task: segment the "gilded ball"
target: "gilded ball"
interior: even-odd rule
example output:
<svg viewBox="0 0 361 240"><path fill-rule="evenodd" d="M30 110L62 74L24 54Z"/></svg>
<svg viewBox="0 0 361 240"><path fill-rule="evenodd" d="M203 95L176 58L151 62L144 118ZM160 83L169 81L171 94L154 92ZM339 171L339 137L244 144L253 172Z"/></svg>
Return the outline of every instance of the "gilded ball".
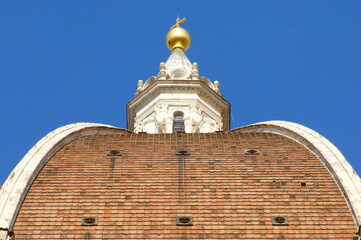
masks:
<svg viewBox="0 0 361 240"><path fill-rule="evenodd" d="M172 51L177 48L181 48L184 52L190 47L191 41L191 37L188 31L181 27L174 27L167 33L166 38L166 43L168 48Z"/></svg>

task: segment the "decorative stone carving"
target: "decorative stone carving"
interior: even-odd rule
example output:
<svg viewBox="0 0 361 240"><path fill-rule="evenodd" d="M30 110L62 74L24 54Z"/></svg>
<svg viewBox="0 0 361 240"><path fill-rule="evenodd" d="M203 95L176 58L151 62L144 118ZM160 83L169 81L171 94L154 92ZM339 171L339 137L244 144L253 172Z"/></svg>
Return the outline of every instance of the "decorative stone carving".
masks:
<svg viewBox="0 0 361 240"><path fill-rule="evenodd" d="M153 113L142 121L142 128L144 132L151 133L158 133L158 128L156 119L154 115L155 115L154 111Z"/></svg>
<svg viewBox="0 0 361 240"><path fill-rule="evenodd" d="M143 81L141 80L139 80L137 86L137 91L135 95L137 95L141 92L143 91Z"/></svg>
<svg viewBox="0 0 361 240"><path fill-rule="evenodd" d="M137 117L134 126L134 132L161 133L171 133L173 128L174 112L182 112L184 117L185 132L191 133L204 132L212 132L222 130L222 118L219 116L215 116L217 120L209 115L215 114L210 111L202 104L201 105L196 102L192 102L186 105L185 104L181 106L174 104L169 105L161 102L154 107L152 112L142 119L142 116ZM204 112L207 111L208 113Z"/></svg>
<svg viewBox="0 0 361 240"><path fill-rule="evenodd" d="M134 127L134 132L138 132L136 133L140 132L143 132L143 125L141 121L139 120L135 122Z"/></svg>
<svg viewBox="0 0 361 240"><path fill-rule="evenodd" d="M200 77L198 70L199 68L196 62L194 62L192 66L192 72L191 74L192 80L196 80L199 79L199 75Z"/></svg>
<svg viewBox="0 0 361 240"><path fill-rule="evenodd" d="M201 119L202 120L198 121L195 119L193 119L193 132L213 132L221 130L220 125L221 127L221 123L216 122L215 120L208 116L203 112L201 114Z"/></svg>
<svg viewBox="0 0 361 240"><path fill-rule="evenodd" d="M166 132L166 128L167 116L168 107L166 104L160 103L156 109L155 107L155 122L158 128L158 132L156 133L164 133Z"/></svg>
<svg viewBox="0 0 361 240"><path fill-rule="evenodd" d="M221 95L220 90L220 85L218 81L216 80L213 85L214 86L214 90L219 94Z"/></svg>
<svg viewBox="0 0 361 240"><path fill-rule="evenodd" d="M137 132L158 133L165 133L169 131L167 131L168 115L168 106L162 103L155 107L153 112L145 118L143 119L137 119L134 125L134 131Z"/></svg>
<svg viewBox="0 0 361 240"><path fill-rule="evenodd" d="M161 62L160 65L159 69L160 71L157 77L159 80L165 80L167 78L166 67L164 62Z"/></svg>

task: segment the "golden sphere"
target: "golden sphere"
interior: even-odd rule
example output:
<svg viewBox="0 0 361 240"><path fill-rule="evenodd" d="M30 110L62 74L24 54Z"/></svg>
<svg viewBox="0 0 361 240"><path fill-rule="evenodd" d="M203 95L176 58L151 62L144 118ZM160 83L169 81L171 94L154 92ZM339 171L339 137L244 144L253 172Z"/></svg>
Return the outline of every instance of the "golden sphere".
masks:
<svg viewBox="0 0 361 240"><path fill-rule="evenodd" d="M177 48L181 48L184 52L190 47L191 41L191 37L188 31L181 27L174 27L167 33L166 38L166 43L168 48L172 51Z"/></svg>

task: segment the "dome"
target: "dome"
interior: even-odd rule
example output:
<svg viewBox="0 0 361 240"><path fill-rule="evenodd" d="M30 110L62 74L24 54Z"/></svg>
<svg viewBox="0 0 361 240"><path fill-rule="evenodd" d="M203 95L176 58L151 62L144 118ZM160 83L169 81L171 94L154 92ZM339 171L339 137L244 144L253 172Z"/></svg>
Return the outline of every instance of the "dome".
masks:
<svg viewBox="0 0 361 240"><path fill-rule="evenodd" d="M66 126L56 130L45 137L26 155L3 186L0 201L1 214L2 226L7 220L13 223L11 233L18 239L37 238L56 239L60 237L76 239L96 239L100 236L112 239L263 239L266 231L269 239L290 239L300 235L302 239L351 239L355 230L354 214L358 214L351 198L345 198L343 192L348 196L355 196L359 190L350 189L352 182L357 183L357 179L342 179L351 176L339 174L333 159L340 154L334 146L312 131L300 125L284 122L265 122L225 132L194 134L179 133L167 134L136 134L106 125L83 123ZM23 196L16 202L19 192ZM350 167L343 163L346 170ZM313 135L319 138L312 140Z"/></svg>

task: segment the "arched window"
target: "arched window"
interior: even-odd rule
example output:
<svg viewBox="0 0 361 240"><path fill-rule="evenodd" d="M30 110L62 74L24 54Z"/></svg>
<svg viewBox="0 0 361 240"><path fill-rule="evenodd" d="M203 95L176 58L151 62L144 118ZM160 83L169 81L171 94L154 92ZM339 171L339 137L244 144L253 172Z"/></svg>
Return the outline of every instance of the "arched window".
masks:
<svg viewBox="0 0 361 240"><path fill-rule="evenodd" d="M175 133L179 131L184 131L184 126L183 113L181 112L177 112L174 114L173 129L173 133Z"/></svg>

